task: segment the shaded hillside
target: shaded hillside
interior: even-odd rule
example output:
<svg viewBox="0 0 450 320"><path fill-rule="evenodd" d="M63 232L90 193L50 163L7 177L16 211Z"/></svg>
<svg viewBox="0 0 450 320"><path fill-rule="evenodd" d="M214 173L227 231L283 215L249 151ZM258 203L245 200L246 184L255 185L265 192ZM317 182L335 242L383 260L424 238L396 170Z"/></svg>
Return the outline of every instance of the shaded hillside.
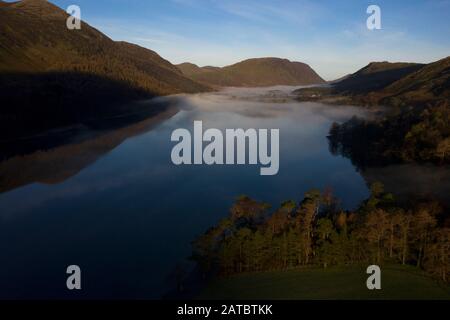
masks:
<svg viewBox="0 0 450 320"><path fill-rule="evenodd" d="M379 91L408 75L422 68L423 64L405 63L371 62L366 66L352 74L347 75L339 79L329 82L327 86L303 88L298 89L293 92L300 101L321 101L327 103L342 104L370 105L379 103L382 98Z"/></svg>
<svg viewBox="0 0 450 320"><path fill-rule="evenodd" d="M370 120L354 118L341 124L334 123L329 133L330 149L332 153L342 155L349 158L360 168L364 168L395 163L424 162L433 162L439 164L450 164L450 56L438 61L425 65L397 63L372 63L345 79L331 86L300 89L294 92L300 101L311 100L339 104L351 104L367 106L380 105L391 107L389 113L378 119Z"/></svg>
<svg viewBox="0 0 450 320"><path fill-rule="evenodd" d="M351 159L356 166L363 168L394 163L415 162L433 162L439 164L450 164L450 106L448 101L434 106L429 106L425 108L414 108L395 114L371 121L355 118L341 124L334 123L329 133L330 151L334 154L339 154Z"/></svg>
<svg viewBox="0 0 450 320"><path fill-rule="evenodd" d="M69 30L66 26L67 14L63 10L44 0L25 0L20 2L12 3L1 2L0 11L0 135L26 134L58 126L66 125L95 117L109 116L125 110L116 110L118 105L128 101L175 93L205 91L210 89L184 76L177 68L154 52L136 45L123 42L115 42L97 30L82 22L81 30Z"/></svg>
<svg viewBox="0 0 450 320"><path fill-rule="evenodd" d="M381 93L383 95L382 102L389 104L401 105L407 102L412 102L415 104L432 103L450 101L450 56L448 57L427 65L413 73L406 76L386 87Z"/></svg>
<svg viewBox="0 0 450 320"><path fill-rule="evenodd" d="M140 99L148 97L145 90L135 88L123 82L113 80L88 73L66 72L46 72L44 73L3 73L0 77L0 140L26 136L48 129L63 126L67 126L95 119L112 117L122 113L128 113L128 99Z"/></svg>
<svg viewBox="0 0 450 320"><path fill-rule="evenodd" d="M0 8L0 27L1 33L0 72L46 72L50 71L65 72L78 72L89 73L127 83L151 94L166 94L182 92L196 92L208 89L181 75L177 68L152 51L135 45L122 42L115 42L87 24L83 22L80 30L70 30L66 28L67 14L61 9L44 0L25 0L17 3L3 4Z"/></svg>
<svg viewBox="0 0 450 320"><path fill-rule="evenodd" d="M299 100L316 100L324 102L343 104L372 105L404 106L423 107L429 104L437 104L450 100L450 57L448 57L426 65L421 64L405 63L373 62L342 80L327 87L307 88L294 91Z"/></svg>
<svg viewBox="0 0 450 320"><path fill-rule="evenodd" d="M215 86L234 86L243 87L247 86L251 87L281 85L298 85L321 84L325 82L313 69L306 64L299 62L292 62L286 59L274 58L256 58L246 60L232 65L221 68L215 67L199 67L193 64L185 63L177 66L184 74L199 82Z"/></svg>
<svg viewBox="0 0 450 320"><path fill-rule="evenodd" d="M423 64L407 63L391 63L384 61L386 62L373 62L342 80L336 83L335 84L335 90L340 93L360 94L378 90L384 88L394 82L409 74L413 73L423 67Z"/></svg>
<svg viewBox="0 0 450 320"><path fill-rule="evenodd" d="M396 106L424 106L428 104L436 104L442 102L449 101L450 95L450 57L425 65L420 64L392 63L383 62L381 63L373 63L357 72L350 77L340 82L336 83L333 89L335 93L342 95L351 95L356 101L360 101L365 104L378 104Z"/></svg>
<svg viewBox="0 0 450 320"><path fill-rule="evenodd" d="M353 74L347 74L339 78L329 81L326 82L329 84L333 84L338 83L350 77Z"/></svg>

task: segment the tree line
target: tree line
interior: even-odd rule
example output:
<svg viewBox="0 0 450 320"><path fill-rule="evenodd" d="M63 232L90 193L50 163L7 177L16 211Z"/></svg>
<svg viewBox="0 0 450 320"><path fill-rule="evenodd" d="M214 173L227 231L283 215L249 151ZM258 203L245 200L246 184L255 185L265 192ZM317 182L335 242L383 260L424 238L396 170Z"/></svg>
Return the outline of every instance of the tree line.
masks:
<svg viewBox="0 0 450 320"><path fill-rule="evenodd" d="M439 164L450 164L450 107L447 101L434 106L430 106L423 108L415 108L375 120L367 120L354 117L348 121L341 124L333 123L328 135L330 150L333 154L340 154L351 159L353 163L360 167L392 163L411 162L429 162Z"/></svg>
<svg viewBox="0 0 450 320"><path fill-rule="evenodd" d="M229 217L225 218L194 241L192 258L197 262L204 275L213 273L225 276L246 272L254 272L291 269L306 266L315 266L325 268L336 265L373 264L393 263L415 265L444 282L448 282L450 273L450 229L448 225L450 221L445 219L445 210L435 201L423 201L407 207L398 207L392 194L386 193L381 183L374 183L371 187L371 195L354 212L340 209L338 200L329 189L322 192L315 190L308 191L299 203L290 200L284 202L274 210L270 210L270 205L244 196L239 197L231 208Z"/></svg>

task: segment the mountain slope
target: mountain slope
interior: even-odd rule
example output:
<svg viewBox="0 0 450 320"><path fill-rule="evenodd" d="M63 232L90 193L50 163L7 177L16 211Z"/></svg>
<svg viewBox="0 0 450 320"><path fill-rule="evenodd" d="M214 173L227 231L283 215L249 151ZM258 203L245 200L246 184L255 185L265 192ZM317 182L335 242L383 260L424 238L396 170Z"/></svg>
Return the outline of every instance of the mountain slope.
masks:
<svg viewBox="0 0 450 320"><path fill-rule="evenodd" d="M210 66L200 67L192 63L191 63L185 62L187 63L183 63L176 65L176 66L182 74L188 77L194 77L199 74L206 73L214 71L220 71L221 69L220 67L216 67Z"/></svg>
<svg viewBox="0 0 450 320"><path fill-rule="evenodd" d="M184 76L176 67L153 51L125 42L116 42L82 21L81 30L69 30L66 26L67 15L65 11L44 0L25 0L20 2L10 3L0 2L0 139L11 138L27 135L49 129L88 121L92 119L114 117L125 113L136 112L125 104L133 100L139 100L161 95L207 91L211 89ZM147 104L148 109L154 107Z"/></svg>
<svg viewBox="0 0 450 320"><path fill-rule="evenodd" d="M306 64L299 62L292 62L286 59L274 58L253 58L223 68L213 67L205 67L201 68L193 64L185 63L177 66L184 74L196 81L210 85L219 86L257 86L290 85L298 85L321 84L325 82L315 71Z"/></svg>
<svg viewBox="0 0 450 320"><path fill-rule="evenodd" d="M409 63L390 63L385 61L383 62L371 62L366 66L342 80L335 83L335 89L339 92L344 92L353 94L364 93L381 89L402 78L403 77L420 69L424 66L423 64Z"/></svg>
<svg viewBox="0 0 450 320"><path fill-rule="evenodd" d="M154 52L134 45L121 42L115 42L87 24L83 22L81 30L70 30L66 28L66 20L68 15L63 10L44 0L25 0L17 3L3 3L0 7L0 69L0 73L23 72L83 72L118 81L123 81L152 95L157 95L184 92L195 92L207 90L207 88L183 76L176 67L172 65Z"/></svg>
<svg viewBox="0 0 450 320"><path fill-rule="evenodd" d="M429 103L434 105L450 101L450 57L428 64L406 63L373 62L342 80L333 83L328 87L315 87L299 89L294 92L300 100L317 100L330 103L339 104L374 105L409 106L415 106L422 107Z"/></svg>
<svg viewBox="0 0 450 320"><path fill-rule="evenodd" d="M403 102L407 101L414 104L427 103L432 103L450 101L450 56L427 65L417 71L406 76L388 86L381 91L381 95L383 95L382 101L389 104L400 104Z"/></svg>
<svg viewBox="0 0 450 320"><path fill-rule="evenodd" d="M335 84L333 91L338 94L350 96L354 101L370 104L377 104L399 106L424 106L428 104L436 105L450 100L450 56L429 64L395 63L379 62L381 63L373 63L353 74L348 78Z"/></svg>
<svg viewBox="0 0 450 320"><path fill-rule="evenodd" d="M381 89L354 96L346 96L344 102L352 102L358 104L384 105L394 107L392 113L388 113L381 117L370 121L355 118L341 124L334 124L330 130L329 138L330 142L330 149L336 154L340 154L351 159L359 168L397 163L414 162L444 164L450 163L449 151L450 147L450 56L438 61L428 64Z"/></svg>

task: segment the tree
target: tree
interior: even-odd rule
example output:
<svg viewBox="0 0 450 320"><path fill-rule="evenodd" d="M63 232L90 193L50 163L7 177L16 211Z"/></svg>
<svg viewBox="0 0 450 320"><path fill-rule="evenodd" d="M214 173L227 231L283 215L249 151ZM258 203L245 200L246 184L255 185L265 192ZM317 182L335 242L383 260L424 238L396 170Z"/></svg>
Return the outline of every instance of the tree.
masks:
<svg viewBox="0 0 450 320"><path fill-rule="evenodd" d="M405 212L401 211L396 217L399 234L399 244L400 256L402 264L405 265L408 256L409 248L409 243L411 228L412 214L409 212Z"/></svg>
<svg viewBox="0 0 450 320"><path fill-rule="evenodd" d="M434 242L430 245L426 259L424 261L424 266L427 271L435 275L445 282L449 281L450 273L450 228L443 228L434 232Z"/></svg>
<svg viewBox="0 0 450 320"><path fill-rule="evenodd" d="M402 240L398 239L401 237L398 233L399 226L402 222L404 215L405 215L404 210L400 209L396 209L393 213L388 216L388 220L389 246L389 258L392 259L394 254L394 250L395 248L400 246L399 243Z"/></svg>
<svg viewBox="0 0 450 320"><path fill-rule="evenodd" d="M288 227L289 225L291 214L295 206L295 201L288 201L282 203L281 207L273 213L267 221L267 225L268 229L272 232L272 235L276 235L280 233Z"/></svg>
<svg viewBox="0 0 450 320"><path fill-rule="evenodd" d="M301 246L300 236L297 229L293 227L292 227L287 230L287 243L288 247L287 256L287 266L296 266L301 262L302 244Z"/></svg>
<svg viewBox="0 0 450 320"><path fill-rule="evenodd" d="M366 236L369 243L375 246L376 252L376 262L381 263L382 259L382 255L383 243L388 233L389 226L388 213L382 209L376 209L368 214L365 225L366 227Z"/></svg>
<svg viewBox="0 0 450 320"><path fill-rule="evenodd" d="M266 262L270 257L270 244L264 234L258 229L253 235L250 245L250 252L251 258L250 269L254 271L259 271L264 269Z"/></svg>
<svg viewBox="0 0 450 320"><path fill-rule="evenodd" d="M210 228L207 232L195 240L193 242L193 253L191 259L195 260L198 264L204 276L211 270L214 263L217 258L217 253L215 249L220 242L224 240L226 233L231 231L233 225L230 219L226 218L221 220L219 224L215 227Z"/></svg>
<svg viewBox="0 0 450 320"><path fill-rule="evenodd" d="M303 246L303 260L304 264L308 264L312 251L313 223L319 211L321 195L320 196L320 191L315 190L311 190L305 194L305 197L300 206L297 213L296 219L296 223L299 229L300 237L300 241Z"/></svg>
<svg viewBox="0 0 450 320"><path fill-rule="evenodd" d="M445 282L450 280L450 231L448 221L435 219L444 209L436 202L417 202L412 204L414 211L395 207L385 202L382 208L377 207L367 212L367 202L363 203L358 210L351 212L342 212L338 214L326 210L323 216L324 199L318 191L307 192L297 209L293 201L285 202L271 216L265 215L263 219L252 219L260 216L265 206L246 197L241 199L233 207L230 218L224 219L215 227L211 228L201 237L194 242L193 256L203 271L216 271L221 275L228 275L236 273L272 270L282 270L301 265L317 264L325 268L332 265L376 262L381 264L387 255L393 261L397 258L402 264L413 263ZM386 194L379 188L373 188L373 198L383 199ZM177 280L181 289L182 275Z"/></svg>
<svg viewBox="0 0 450 320"><path fill-rule="evenodd" d="M418 249L417 262L417 267L421 266L422 259L428 243L430 235L432 231L436 224L436 220L434 216L430 214L429 210L425 208L421 208L413 215L413 223L415 239L417 242Z"/></svg>
<svg viewBox="0 0 450 320"><path fill-rule="evenodd" d="M333 190L329 187L327 187L324 191L322 195L322 199L321 199L323 207L322 210L322 214L327 215L332 215L336 213L339 205L338 200L333 194Z"/></svg>
<svg viewBox="0 0 450 320"><path fill-rule="evenodd" d="M335 223L339 231L346 233L347 231L347 214L343 211L342 211L336 216L335 221Z"/></svg>
<svg viewBox="0 0 450 320"><path fill-rule="evenodd" d="M238 272L240 273L244 271L244 268L248 268L250 261L251 252L248 244L249 244L252 235L252 231L250 229L246 228L241 228L237 233L234 239L237 243L238 253L237 261L238 265Z"/></svg>
<svg viewBox="0 0 450 320"><path fill-rule="evenodd" d="M231 219L234 221L240 219L244 220L248 223L252 223L257 222L262 219L264 214L270 206L269 204L261 202L256 201L247 196L244 195L239 197L234 204L231 209Z"/></svg>
<svg viewBox="0 0 450 320"><path fill-rule="evenodd" d="M333 225L332 221L327 218L323 218L318 221L315 233L317 238L318 238L317 243L318 248L317 251L318 255L318 259L325 269L331 263L333 258L332 249L332 245L330 239L336 232Z"/></svg>
<svg viewBox="0 0 450 320"><path fill-rule="evenodd" d="M445 139L441 141L440 141L436 148L436 156L438 156L441 160L441 162L444 162L447 156L448 157L450 154L450 137L449 137Z"/></svg>
<svg viewBox="0 0 450 320"><path fill-rule="evenodd" d="M377 182L372 183L370 186L370 197L366 202L366 209L367 211L371 211L375 209L378 205L381 199L381 197L384 192L384 187L383 183L377 181Z"/></svg>

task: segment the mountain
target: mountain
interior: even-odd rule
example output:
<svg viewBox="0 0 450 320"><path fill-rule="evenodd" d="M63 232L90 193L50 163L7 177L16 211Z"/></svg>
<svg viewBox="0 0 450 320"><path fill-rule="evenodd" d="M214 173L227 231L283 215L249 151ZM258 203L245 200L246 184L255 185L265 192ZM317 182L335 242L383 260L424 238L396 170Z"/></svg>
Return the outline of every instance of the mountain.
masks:
<svg viewBox="0 0 450 320"><path fill-rule="evenodd" d="M394 63L383 62L372 63L352 75L346 79L335 84L333 88L334 92L343 95L351 95L354 100L369 104L377 104L399 106L423 106L427 104L438 104L441 102L448 102L450 98L450 57L428 64Z"/></svg>
<svg viewBox="0 0 450 320"><path fill-rule="evenodd" d="M184 92L197 92L208 89L183 76L176 67L153 51L131 44L123 42L115 42L87 24L83 22L80 30L69 30L66 26L66 20L68 16L62 9L44 0L25 0L15 3L2 3L0 10L1 49L0 54L0 72L52 72L56 71L83 72L129 83L149 93L157 95Z"/></svg>
<svg viewBox="0 0 450 320"><path fill-rule="evenodd" d="M183 74L194 80L208 85L217 86L233 86L242 87L247 86L252 87L282 85L300 85L321 84L326 83L313 69L306 64L299 62L292 62L286 59L274 58L253 58L223 68L215 67L198 67L197 65L189 63L184 63L177 66Z"/></svg>
<svg viewBox="0 0 450 320"><path fill-rule="evenodd" d="M334 92L329 94L326 99L341 96L341 102L347 103L390 106L392 111L372 120L354 118L341 124L334 123L329 133L330 149L334 153L348 157L360 168L398 163L416 162L423 163L450 164L450 56L438 61L425 65L382 88L351 96Z"/></svg>
<svg viewBox="0 0 450 320"><path fill-rule="evenodd" d="M350 77L353 74L347 74L339 78L332 80L326 82L329 84L334 84L342 81Z"/></svg>
<svg viewBox="0 0 450 320"><path fill-rule="evenodd" d="M194 76L198 74L205 73L213 71L219 71L222 69L218 67L207 66L203 67L200 67L192 63L182 63L177 65L176 66L183 75L190 77Z"/></svg>
<svg viewBox="0 0 450 320"><path fill-rule="evenodd" d="M95 117L114 116L120 111L114 107L129 101L176 93L190 93L210 90L210 88L184 76L176 67L153 51L125 42L116 42L82 21L80 30L69 30L66 26L67 12L44 0L25 0L12 3L0 1L0 135L9 134L14 131L23 133L32 129L42 129L71 124Z"/></svg>
<svg viewBox="0 0 450 320"><path fill-rule="evenodd" d="M383 95L382 102L390 104L402 104L402 102L408 102L416 105L418 104L431 103L435 104L441 102L450 101L450 56L430 64L429 64L391 84L383 89L380 94Z"/></svg>
<svg viewBox="0 0 450 320"><path fill-rule="evenodd" d="M450 101L450 57L428 64L406 63L372 62L363 68L339 81L335 81L329 87L314 87L295 90L299 100L313 100L332 103L343 104L370 105L415 106L423 106L427 104L437 104Z"/></svg>
<svg viewBox="0 0 450 320"><path fill-rule="evenodd" d="M383 62L372 62L358 71L335 83L335 89L340 92L344 92L353 94L364 93L381 89L405 76L418 70L424 66L423 64L409 63L390 63L385 61Z"/></svg>

